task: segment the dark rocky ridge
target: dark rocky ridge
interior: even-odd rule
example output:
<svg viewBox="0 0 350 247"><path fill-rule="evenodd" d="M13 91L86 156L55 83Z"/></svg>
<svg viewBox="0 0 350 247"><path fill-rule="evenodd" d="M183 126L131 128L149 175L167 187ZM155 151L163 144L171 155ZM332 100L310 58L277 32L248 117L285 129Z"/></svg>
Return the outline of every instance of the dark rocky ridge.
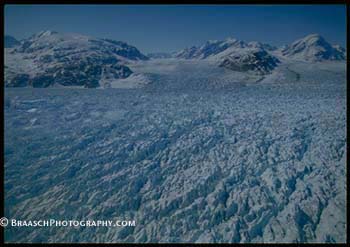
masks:
<svg viewBox="0 0 350 247"><path fill-rule="evenodd" d="M236 71L244 72L253 71L258 74L266 74L271 72L280 62L277 58L269 54L264 50L259 50L253 51L249 50L248 52L230 55L224 58L221 62L219 66L227 68Z"/></svg>

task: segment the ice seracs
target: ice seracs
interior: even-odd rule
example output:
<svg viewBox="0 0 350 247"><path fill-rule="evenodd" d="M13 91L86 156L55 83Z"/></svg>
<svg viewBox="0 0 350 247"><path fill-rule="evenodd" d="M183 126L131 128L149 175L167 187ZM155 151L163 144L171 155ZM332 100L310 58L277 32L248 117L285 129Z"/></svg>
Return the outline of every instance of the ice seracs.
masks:
<svg viewBox="0 0 350 247"><path fill-rule="evenodd" d="M124 219L137 221L133 228L113 227L103 232L97 227L87 228L51 227L5 227L6 242L81 242L96 241L110 243L167 243L171 242L192 243L256 243L329 242L346 243L346 63L291 63L282 71L284 64L275 69L283 74L278 83L254 83L244 86L220 89L219 84L235 85L242 81L237 75L248 75L213 66L205 60L196 61L172 60L177 65L170 69L167 60L143 62L132 68L134 73L127 78L110 84L111 88L129 85L128 80L147 82L141 66L148 66L162 73L152 75L152 82L146 90L111 90L44 89L38 90L5 88L4 115L5 217L14 219L59 217L71 219ZM288 68L301 76L298 82Z"/></svg>
<svg viewBox="0 0 350 247"><path fill-rule="evenodd" d="M115 80L107 79L114 70L108 71L102 66L100 85L112 88L105 90L79 90L71 87L57 89L45 88L40 90L4 88L4 117L5 217L12 219L40 219L54 216L71 219L123 219L136 221L136 226L131 228L113 227L106 231L96 228L44 227L6 227L5 234L6 242L83 242L94 241L110 243L181 242L245 243L346 242L346 62L307 63L284 58L270 75L258 76L251 74L265 72L264 65L272 63L269 52L250 47L240 48L231 47L223 52L205 59L158 59L126 64L134 72L126 78ZM16 74L28 71L31 64L24 60ZM230 58L227 69L217 66L222 58ZM28 79L25 75L18 75L18 82L25 84ZM30 56L39 52L23 53ZM145 86L140 90L130 89ZM86 38L74 36L79 40Z"/></svg>

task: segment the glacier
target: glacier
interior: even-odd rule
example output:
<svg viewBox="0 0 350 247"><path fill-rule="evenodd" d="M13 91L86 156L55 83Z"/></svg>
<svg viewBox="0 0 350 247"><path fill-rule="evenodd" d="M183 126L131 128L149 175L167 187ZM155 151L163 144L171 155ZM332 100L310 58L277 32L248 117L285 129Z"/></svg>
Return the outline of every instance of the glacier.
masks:
<svg viewBox="0 0 350 247"><path fill-rule="evenodd" d="M117 242L145 243L149 242L166 243L239 243L346 242L346 63L334 61L318 63L283 62L269 75L256 75L238 72L215 66L204 60L193 61L167 58L140 61L129 66L136 75L115 83L126 84L122 88L91 89L77 88L5 88L4 111L5 123L5 217L20 219L128 219L137 221L133 228L72 228L52 227L24 228L6 227L5 242L47 242L51 243L86 242L108 243ZM140 81L143 86L132 88Z"/></svg>

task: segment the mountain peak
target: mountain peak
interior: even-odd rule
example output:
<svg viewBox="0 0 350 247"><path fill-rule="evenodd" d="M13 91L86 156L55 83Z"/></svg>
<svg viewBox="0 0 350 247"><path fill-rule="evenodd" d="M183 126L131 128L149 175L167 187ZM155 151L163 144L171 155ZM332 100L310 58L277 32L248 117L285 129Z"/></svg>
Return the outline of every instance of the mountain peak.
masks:
<svg viewBox="0 0 350 247"><path fill-rule="evenodd" d="M323 39L323 38L320 34L316 33L311 33L313 34L310 34L304 37L307 38L319 38Z"/></svg>
<svg viewBox="0 0 350 247"><path fill-rule="evenodd" d="M43 30L45 31L41 31L38 33L34 35L37 37L43 37L50 36L54 34L58 34L58 32L51 30Z"/></svg>
<svg viewBox="0 0 350 247"><path fill-rule="evenodd" d="M324 46L325 45L329 45L329 43L319 34L312 34L305 36L306 37L300 39L293 43L304 42L310 45L319 44Z"/></svg>
<svg viewBox="0 0 350 247"><path fill-rule="evenodd" d="M228 38L224 40L209 40L207 41L202 45L198 47L195 46L190 48L186 48L177 53L176 53L175 57L179 58L192 59L206 59L206 58L215 56L228 49L229 48L243 48L246 46L245 42L237 40L237 39L229 37L230 38Z"/></svg>
<svg viewBox="0 0 350 247"><path fill-rule="evenodd" d="M311 34L297 40L290 45L285 47L281 50L283 55L287 57L309 61L337 60L345 60L345 50L341 50L341 49L333 46L329 43L319 34Z"/></svg>

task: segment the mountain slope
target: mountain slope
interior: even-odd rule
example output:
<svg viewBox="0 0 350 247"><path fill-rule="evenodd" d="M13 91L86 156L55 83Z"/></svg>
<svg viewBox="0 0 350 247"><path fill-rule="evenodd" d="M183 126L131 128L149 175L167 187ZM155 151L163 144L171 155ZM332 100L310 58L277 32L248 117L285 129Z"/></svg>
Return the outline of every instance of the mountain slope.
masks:
<svg viewBox="0 0 350 247"><path fill-rule="evenodd" d="M290 45L282 49L281 50L282 55L289 58L297 59L315 62L315 61L334 60L345 60L345 50L339 46L333 46L329 43L321 36L318 34L312 34L296 41Z"/></svg>
<svg viewBox="0 0 350 247"><path fill-rule="evenodd" d="M127 64L140 60L145 60L149 59L134 47L120 41L116 41L108 39L98 39L78 34L59 33L52 31L45 31L34 35L28 39L24 40L21 45L6 51L5 60L5 82L8 87L26 86L41 87L47 87L52 85L98 87L101 79L118 79L128 77L132 72Z"/></svg>
<svg viewBox="0 0 350 247"><path fill-rule="evenodd" d="M242 41L236 40L238 39L229 38L227 39L222 41L214 40L207 41L206 43L199 47L194 46L190 48L187 48L175 54L175 57L179 58L190 59L204 59L209 58L215 56L228 49L229 48L242 48L247 47L247 44Z"/></svg>
<svg viewBox="0 0 350 247"><path fill-rule="evenodd" d="M255 72L257 74L267 74L273 70L277 66L280 61L275 57L271 55L262 49L254 49L256 50L249 49L245 49L240 52L233 53L224 57L219 66L227 68L236 71L246 72L249 71Z"/></svg>

